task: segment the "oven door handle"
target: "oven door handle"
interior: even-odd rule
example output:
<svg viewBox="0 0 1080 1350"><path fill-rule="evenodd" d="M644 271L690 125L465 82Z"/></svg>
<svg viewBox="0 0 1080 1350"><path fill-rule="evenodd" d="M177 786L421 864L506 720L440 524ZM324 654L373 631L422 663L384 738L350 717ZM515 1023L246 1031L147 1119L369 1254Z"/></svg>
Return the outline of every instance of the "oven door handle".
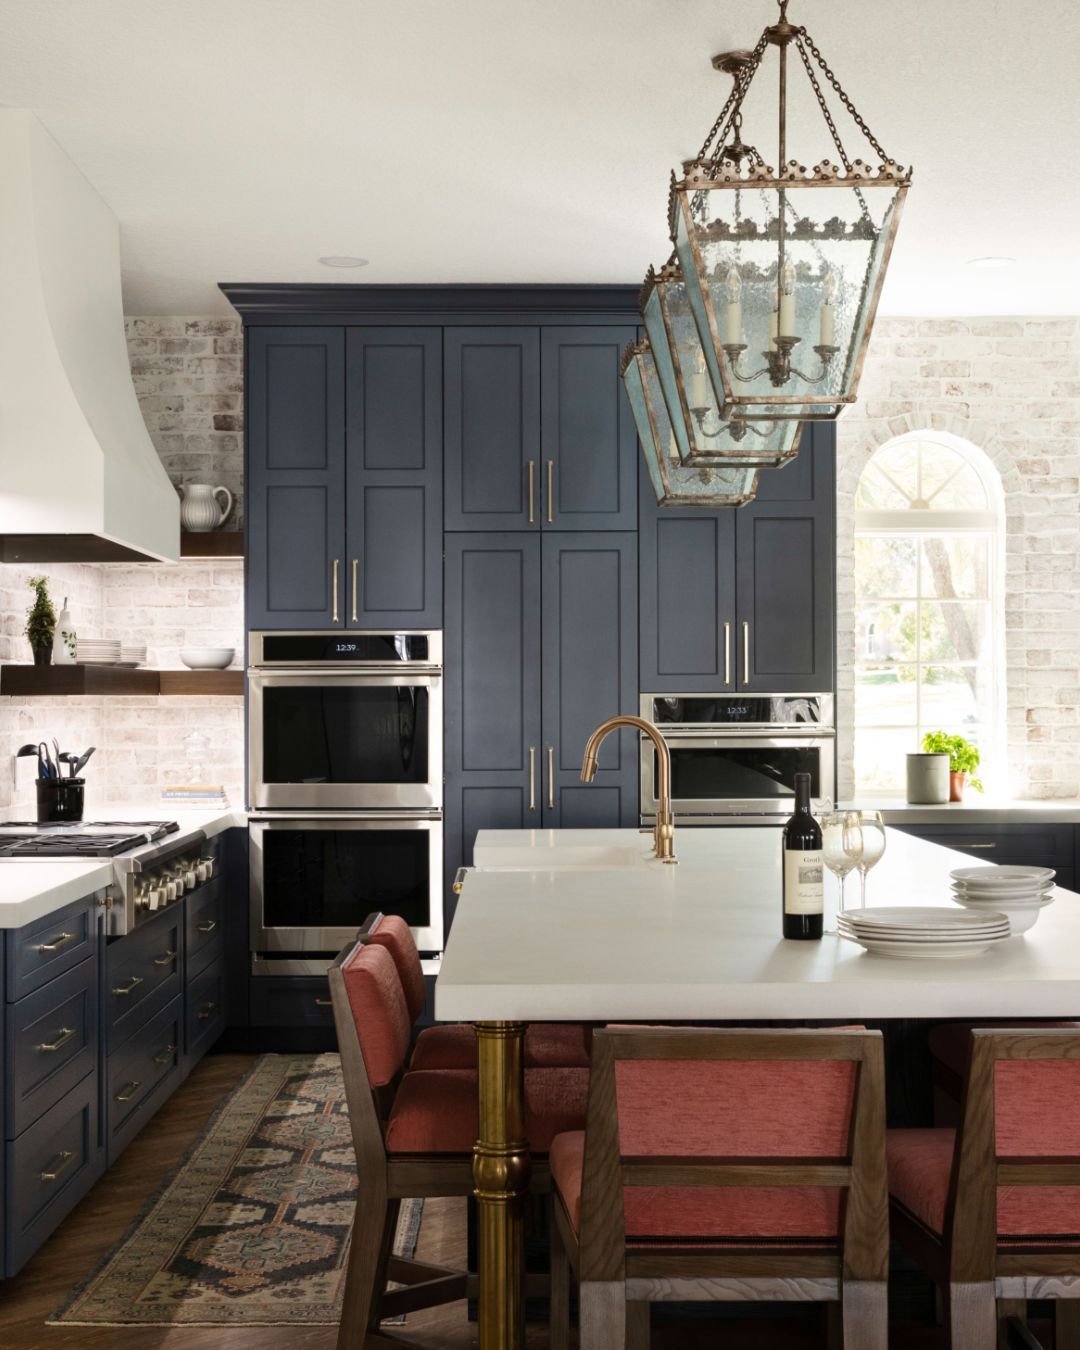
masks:
<svg viewBox="0 0 1080 1350"><path fill-rule="evenodd" d="M412 681L441 677L444 668L437 664L392 663L383 665L367 664L350 667L333 666L267 667L249 667L248 672L249 679L263 683L274 680L301 680L307 683L325 680L349 679L368 681L380 681L389 676L406 676Z"/></svg>

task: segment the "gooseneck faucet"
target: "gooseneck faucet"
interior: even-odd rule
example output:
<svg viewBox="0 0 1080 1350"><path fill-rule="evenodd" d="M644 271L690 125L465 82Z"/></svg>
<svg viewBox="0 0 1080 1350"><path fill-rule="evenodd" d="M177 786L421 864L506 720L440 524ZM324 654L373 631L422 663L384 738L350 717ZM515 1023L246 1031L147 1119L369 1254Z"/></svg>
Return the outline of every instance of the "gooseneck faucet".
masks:
<svg viewBox="0 0 1080 1350"><path fill-rule="evenodd" d="M654 837L656 859L671 865L678 861L674 851L674 819L671 801L671 759L668 745L654 724L637 716L619 715L606 720L591 733L585 746L580 777L583 782L592 782L596 774L600 746L609 733L622 727L634 728L651 739L656 749L659 768L657 793L658 803Z"/></svg>

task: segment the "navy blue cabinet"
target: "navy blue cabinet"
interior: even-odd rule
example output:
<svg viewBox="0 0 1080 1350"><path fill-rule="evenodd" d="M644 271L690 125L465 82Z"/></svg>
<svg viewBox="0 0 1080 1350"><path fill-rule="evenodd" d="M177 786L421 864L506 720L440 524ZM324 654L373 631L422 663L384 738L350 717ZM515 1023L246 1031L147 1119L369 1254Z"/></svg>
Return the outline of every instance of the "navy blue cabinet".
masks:
<svg viewBox="0 0 1080 1350"><path fill-rule="evenodd" d="M248 334L247 545L247 621L250 628L436 628L441 621L442 445L441 332L427 327L266 327L253 328Z"/></svg>
<svg viewBox="0 0 1080 1350"><path fill-rule="evenodd" d="M782 470L762 470L757 498L742 509L657 509L648 488L643 492L640 531L641 567L641 681L649 692L829 692L834 684L835 426L819 422L805 427L799 457Z"/></svg>

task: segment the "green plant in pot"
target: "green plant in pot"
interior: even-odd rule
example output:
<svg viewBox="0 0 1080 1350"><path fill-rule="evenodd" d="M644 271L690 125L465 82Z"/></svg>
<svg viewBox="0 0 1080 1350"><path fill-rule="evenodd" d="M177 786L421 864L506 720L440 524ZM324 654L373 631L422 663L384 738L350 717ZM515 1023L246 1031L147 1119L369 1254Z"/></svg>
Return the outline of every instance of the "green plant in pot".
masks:
<svg viewBox="0 0 1080 1350"><path fill-rule="evenodd" d="M46 665L51 663L57 616L48 588L48 578L43 575L28 578L28 585L35 593L34 603L28 608L25 634L30 644L35 665Z"/></svg>
<svg viewBox="0 0 1080 1350"><path fill-rule="evenodd" d="M949 755L950 781L950 801L958 802L963 800L965 788L969 784L980 793L984 790L981 780L974 775L980 764L980 751L975 745L960 735L951 735L941 731L924 733L922 748L925 753L939 753Z"/></svg>

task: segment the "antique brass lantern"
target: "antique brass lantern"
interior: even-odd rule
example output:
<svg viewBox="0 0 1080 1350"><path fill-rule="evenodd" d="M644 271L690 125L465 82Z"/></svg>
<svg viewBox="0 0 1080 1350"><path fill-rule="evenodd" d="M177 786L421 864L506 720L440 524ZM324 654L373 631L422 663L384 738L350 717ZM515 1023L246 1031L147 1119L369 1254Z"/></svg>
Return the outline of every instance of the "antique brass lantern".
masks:
<svg viewBox="0 0 1080 1350"><path fill-rule="evenodd" d="M744 466L689 467L682 462L649 341L645 340L626 347L622 360L622 375L637 427L638 435L657 502L662 506L737 507L754 498L757 489L758 469Z"/></svg>
<svg viewBox="0 0 1080 1350"><path fill-rule="evenodd" d="M683 166L683 178L672 177L669 225L721 420L833 420L856 396L860 374L911 173L887 155L855 108L805 28L787 22L788 0L780 0L780 21L766 28L752 52L717 56L714 64L734 75L734 87L697 157ZM788 53L799 57L826 124L840 164L824 160L809 169L788 155ZM742 140L743 103L770 47L779 54L778 170L766 164L758 149ZM827 82L870 146L876 159L871 163L848 156L822 85Z"/></svg>

